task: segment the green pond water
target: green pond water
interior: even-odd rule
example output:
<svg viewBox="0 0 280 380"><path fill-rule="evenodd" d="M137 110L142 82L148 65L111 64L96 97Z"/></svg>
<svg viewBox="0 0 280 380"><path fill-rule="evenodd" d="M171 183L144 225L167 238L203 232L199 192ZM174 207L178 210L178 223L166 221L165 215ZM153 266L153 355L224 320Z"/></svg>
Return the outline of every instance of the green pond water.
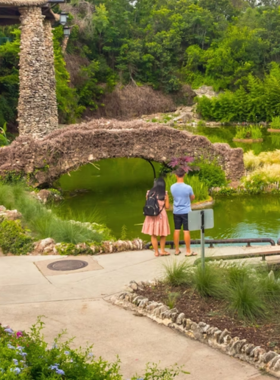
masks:
<svg viewBox="0 0 280 380"><path fill-rule="evenodd" d="M112 231L115 237L120 238L123 226L127 227L126 238L140 237L149 241L149 236L140 234L144 218L142 212L145 201L146 191L153 186L153 172L149 163L141 159L109 159L98 162L94 166L90 164L82 167L69 175L62 176L57 185L65 191L74 191L78 189L85 189L89 191L79 193L74 196L69 195L58 207L59 214L65 217L85 221L96 221L106 224ZM206 231L206 237L215 239L238 238L270 237L276 240L279 236L280 224L280 198L276 195L264 195L260 196L234 197L217 198L214 206L215 228ZM173 224L172 213L168 212L171 229L173 233ZM193 232L192 238L199 238L199 232ZM157 170L159 165L155 164Z"/></svg>
<svg viewBox="0 0 280 380"><path fill-rule="evenodd" d="M243 148L244 152L251 150L257 155L264 151L272 151L276 149L280 149L280 133L272 133L268 132L266 128L261 128L262 134L263 142L250 144L246 143L240 143L232 141L235 136L238 126L214 127L193 127L187 126L185 129L195 134L206 136L210 141L214 143L218 142L223 143L228 143L231 147L236 148L238 147Z"/></svg>

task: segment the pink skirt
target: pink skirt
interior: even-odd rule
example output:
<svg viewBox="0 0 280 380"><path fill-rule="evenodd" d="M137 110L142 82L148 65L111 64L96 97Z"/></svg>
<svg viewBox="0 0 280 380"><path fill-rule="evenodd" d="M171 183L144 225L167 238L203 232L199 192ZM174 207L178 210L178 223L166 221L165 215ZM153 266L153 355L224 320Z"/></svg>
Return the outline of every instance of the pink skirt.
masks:
<svg viewBox="0 0 280 380"><path fill-rule="evenodd" d="M157 216L146 216L145 219L142 230L142 233L150 235L161 236L168 236L170 233L170 228L166 211L164 208L161 213Z"/></svg>

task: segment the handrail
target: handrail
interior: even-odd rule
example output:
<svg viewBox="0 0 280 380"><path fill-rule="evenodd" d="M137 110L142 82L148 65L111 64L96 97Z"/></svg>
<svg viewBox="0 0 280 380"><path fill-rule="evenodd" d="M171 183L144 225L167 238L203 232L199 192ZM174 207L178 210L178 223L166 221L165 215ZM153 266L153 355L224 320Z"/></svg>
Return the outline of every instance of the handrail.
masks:
<svg viewBox="0 0 280 380"><path fill-rule="evenodd" d="M205 239L205 244L209 244L209 248L214 248L214 244L235 244L246 243L246 246L249 247L254 243L268 243L272 246L276 245L274 240L270 238L245 238L243 239ZM172 250L174 247L174 241L166 241L165 245L170 247ZM196 245L200 244L200 239L198 240L191 240L191 244L196 244ZM145 245L145 249L149 249L152 245L151 242L150 242ZM185 243L183 240L179 242L180 245L184 245ZM278 245L280 245L280 237L277 242ZM159 247L160 246L160 242L158 242Z"/></svg>

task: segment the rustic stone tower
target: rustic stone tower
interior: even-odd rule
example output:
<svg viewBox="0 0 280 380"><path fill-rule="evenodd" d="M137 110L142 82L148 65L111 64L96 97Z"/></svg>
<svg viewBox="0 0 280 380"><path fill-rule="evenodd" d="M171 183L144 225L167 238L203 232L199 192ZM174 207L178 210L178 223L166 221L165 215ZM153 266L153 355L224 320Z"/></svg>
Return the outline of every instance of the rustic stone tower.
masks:
<svg viewBox="0 0 280 380"><path fill-rule="evenodd" d="M58 127L58 116L56 96L56 84L55 80L52 27L51 26L55 20L55 16L47 4L45 0L0 0L0 25L14 24L20 23L21 34L19 80L19 92L18 115L19 131L20 135L31 135L37 138L41 138Z"/></svg>

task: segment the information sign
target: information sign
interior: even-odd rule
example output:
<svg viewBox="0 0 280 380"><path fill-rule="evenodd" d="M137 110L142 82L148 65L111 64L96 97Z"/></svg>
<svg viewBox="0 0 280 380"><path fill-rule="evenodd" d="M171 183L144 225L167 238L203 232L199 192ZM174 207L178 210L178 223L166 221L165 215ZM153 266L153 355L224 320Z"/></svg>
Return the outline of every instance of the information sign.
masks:
<svg viewBox="0 0 280 380"><path fill-rule="evenodd" d="M201 232L201 258L203 270L205 266L205 229L210 229L214 227L214 216L213 209L206 209L204 210L199 210L190 212L188 215L189 231L193 231L200 230Z"/></svg>

